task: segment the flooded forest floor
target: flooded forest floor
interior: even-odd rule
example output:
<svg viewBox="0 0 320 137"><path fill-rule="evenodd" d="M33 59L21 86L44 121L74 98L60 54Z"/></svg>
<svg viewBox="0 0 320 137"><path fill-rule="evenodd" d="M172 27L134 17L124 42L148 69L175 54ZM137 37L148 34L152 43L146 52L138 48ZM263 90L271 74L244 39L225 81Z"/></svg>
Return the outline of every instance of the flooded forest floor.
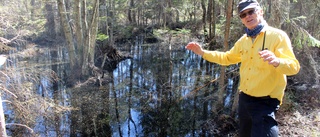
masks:
<svg viewBox="0 0 320 137"><path fill-rule="evenodd" d="M307 59L303 56L304 51L301 49L297 49L297 57L301 62L302 70L299 75L293 76L288 78L288 84L285 95L283 104L277 114L277 119L279 123L280 132L280 136L285 137L303 137L320 137L320 98L319 85L309 84L310 78L312 74L309 74L310 71L306 71L308 65L302 61ZM45 47L41 46L38 46L34 43L26 46L26 49L20 51L19 55L24 56L23 58L28 58L28 56L34 56L34 54L42 54L38 52L44 50L40 49ZM170 43L173 41L178 41L179 38L175 38L173 35L169 42L165 40L163 41ZM315 47L313 50L315 55L319 55L320 49ZM223 136L237 136L236 131L232 131L235 133L228 133L228 135ZM319 57L315 58L315 59L318 64L320 63ZM317 88L311 88L315 86ZM308 77L309 79L305 78Z"/></svg>

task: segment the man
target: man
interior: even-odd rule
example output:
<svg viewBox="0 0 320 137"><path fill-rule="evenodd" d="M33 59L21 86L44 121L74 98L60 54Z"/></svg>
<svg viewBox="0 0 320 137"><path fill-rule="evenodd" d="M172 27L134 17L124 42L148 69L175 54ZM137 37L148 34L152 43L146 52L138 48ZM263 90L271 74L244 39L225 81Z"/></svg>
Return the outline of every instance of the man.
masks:
<svg viewBox="0 0 320 137"><path fill-rule="evenodd" d="M240 19L245 26L246 34L239 39L230 50L226 52L212 51L204 50L198 43L190 42L185 48L203 57L205 60L223 65L235 64L241 62L240 73L239 97L238 108L240 126L239 133L240 137L276 137L279 133L277 123L275 119L275 113L278 109L284 95L284 91L286 86L286 76L297 74L300 69L299 63L295 57L291 44L290 39L284 31L268 26L263 17L263 11L259 4L256 0L242 0L238 5L238 11Z"/></svg>

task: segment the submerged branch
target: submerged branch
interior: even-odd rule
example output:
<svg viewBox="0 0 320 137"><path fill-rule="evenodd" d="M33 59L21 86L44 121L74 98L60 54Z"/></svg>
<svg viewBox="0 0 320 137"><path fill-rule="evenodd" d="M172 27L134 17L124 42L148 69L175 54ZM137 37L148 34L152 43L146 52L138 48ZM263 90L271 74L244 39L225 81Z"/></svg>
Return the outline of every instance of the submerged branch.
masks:
<svg viewBox="0 0 320 137"><path fill-rule="evenodd" d="M190 97L192 95L193 95L200 90L206 87L212 83L216 82L220 77L219 75L219 77L212 80L199 87L196 88L190 92L186 95L180 98L179 100L181 100L185 98ZM234 69L226 73L226 75L234 72L238 70L238 68L237 68L235 69Z"/></svg>
<svg viewBox="0 0 320 137"><path fill-rule="evenodd" d="M14 123L6 123L6 126L21 126L26 128L30 131L32 132L30 133L34 133L34 131L29 127L27 125Z"/></svg>

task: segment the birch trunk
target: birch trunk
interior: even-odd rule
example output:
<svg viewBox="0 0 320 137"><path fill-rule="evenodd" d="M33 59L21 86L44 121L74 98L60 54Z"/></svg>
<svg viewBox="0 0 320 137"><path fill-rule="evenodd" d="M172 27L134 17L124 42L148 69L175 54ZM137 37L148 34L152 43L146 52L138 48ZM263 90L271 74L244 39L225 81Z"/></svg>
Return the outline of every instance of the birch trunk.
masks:
<svg viewBox="0 0 320 137"><path fill-rule="evenodd" d="M77 52L78 54L82 54L83 52L84 39L83 30L83 22L81 20L81 5L83 0L79 1L81 0L75 0L74 3L74 15L75 23L74 21L75 25L75 34L76 38ZM79 65L83 65L80 63L83 63L83 56L79 56Z"/></svg>
<svg viewBox="0 0 320 137"><path fill-rule="evenodd" d="M64 0L58 0L58 8L60 16L61 22L64 32L65 37L66 37L68 52L69 52L69 56L71 68L74 68L76 66L77 60L75 52L74 42L73 41L73 37L71 29L69 25L68 17L67 16L67 12L65 7L65 3Z"/></svg>
<svg viewBox="0 0 320 137"><path fill-rule="evenodd" d="M90 26L91 37L89 38L90 44L88 44L89 46L89 51L88 49L89 57L88 55L89 61L88 59L89 63L93 64L94 62L94 52L96 43L96 39L98 30L98 26L99 12L99 0L94 0L94 10L91 21Z"/></svg>
<svg viewBox="0 0 320 137"><path fill-rule="evenodd" d="M88 26L86 36L84 42L85 40L85 44L83 45L84 53L83 52L84 57L83 61L84 63L82 66L82 72L83 74L87 74L88 69L90 66L90 64L94 65L94 52L96 43L96 39L98 30L99 9L99 0L94 0L93 14L89 22L90 23Z"/></svg>

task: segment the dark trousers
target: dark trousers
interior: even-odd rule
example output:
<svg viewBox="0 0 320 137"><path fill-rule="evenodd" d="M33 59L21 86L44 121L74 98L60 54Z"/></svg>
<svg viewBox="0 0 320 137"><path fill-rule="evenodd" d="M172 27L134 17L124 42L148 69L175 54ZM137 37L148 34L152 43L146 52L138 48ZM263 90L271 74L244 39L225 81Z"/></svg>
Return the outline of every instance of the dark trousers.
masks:
<svg viewBox="0 0 320 137"><path fill-rule="evenodd" d="M278 125L275 119L275 114L276 112L279 108L280 101L276 99L268 97L254 97L244 94L246 93L241 92L239 96L239 105L238 109L240 125L239 133L240 137L278 137L279 132Z"/></svg>

